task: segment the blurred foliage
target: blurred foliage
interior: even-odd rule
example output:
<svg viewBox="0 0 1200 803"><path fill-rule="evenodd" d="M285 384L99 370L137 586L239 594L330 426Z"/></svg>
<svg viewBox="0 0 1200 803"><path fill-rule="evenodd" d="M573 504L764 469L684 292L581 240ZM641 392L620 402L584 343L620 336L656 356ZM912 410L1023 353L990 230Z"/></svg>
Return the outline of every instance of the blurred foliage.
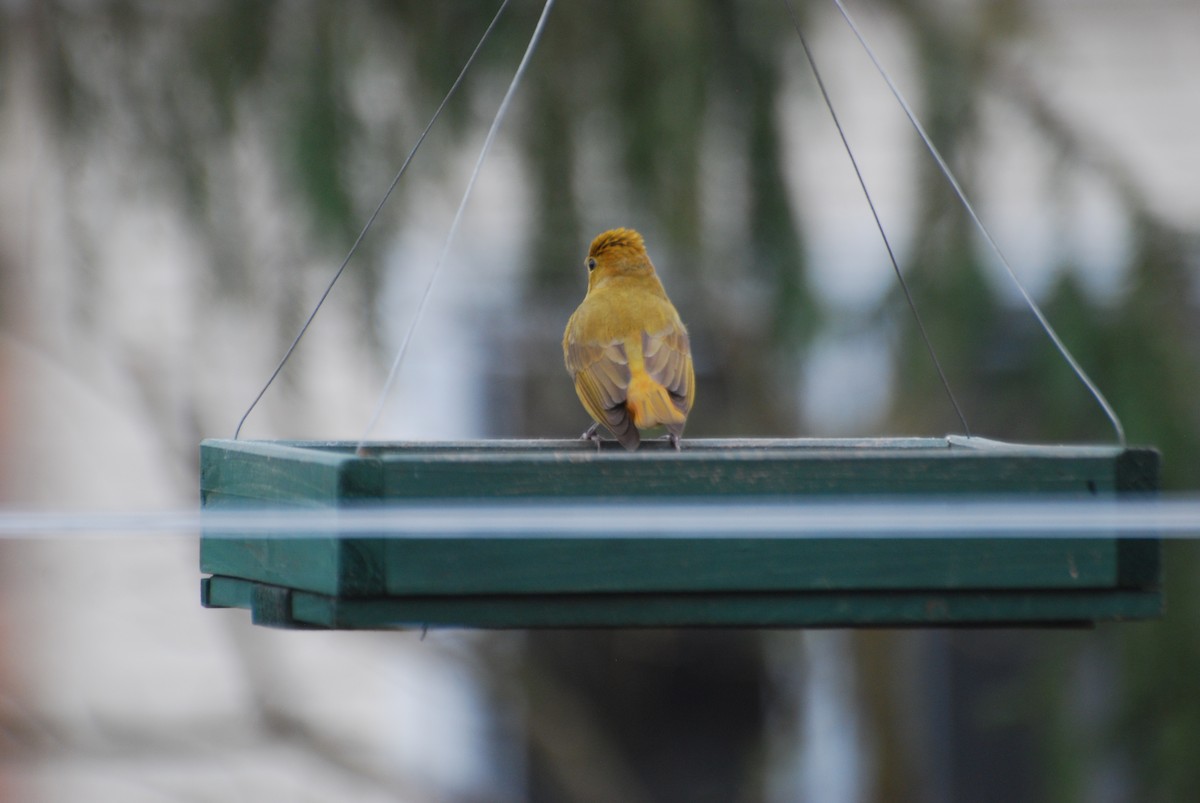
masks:
<svg viewBox="0 0 1200 803"><path fill-rule="evenodd" d="M779 110L787 55L798 47L782 6L727 0L560 2L508 124L521 150L532 205L525 296L528 319L560 323L583 290L581 260L589 236L609 225L635 224L651 235L652 254L668 255L673 292L696 336L701 389L692 434L795 435L801 358L828 315L809 287L805 263L805 215L784 180L785 133ZM315 253L332 265L344 253L499 4L362 1L354 3L130 2L29 2L1 11L0 50L33 49L41 96L61 138L62 159L72 165L90 136L124 138L145 169L170 184L208 246L220 299L275 306L260 272L240 246L250 224L236 214L217 163L251 129L268 131L274 174L293 189L307 238L278 245L290 257ZM1172 543L1165 568L1170 612L1162 622L1109 628L1083 637L1022 633L1012 674L1030 709L1016 709L1041 751L1043 799L1084 800L1094 791L1089 775L1114 762L1135 800L1185 800L1200 784L1200 583L1200 550ZM1123 417L1131 442L1162 448L1167 489L1200 488L1200 406L1195 402L1200 353L1195 231L1176 231L1148 209L1118 165L1102 160L1045 99L1022 87L1012 96L1070 169L1096 172L1118 190L1134 231L1125 289L1115 300L1096 300L1067 265L1043 302L1049 317ZM990 258L934 166L924 161L915 194L917 235L902 264L965 415L984 435L1027 440L1109 440L1108 424L1027 313L1001 298L989 278ZM900 24L917 58L924 123L971 195L977 193L971 167L982 145L980 102L999 80L1004 44L1032 25L1025 0L980 0L949 12L931 0L880 0L872 8ZM694 673L711 669L691 638L654 642L619 634L587 641L592 670L635 667L649 679L638 690L603 688L574 643L548 636L530 650L578 682L576 693L596 696L600 726L620 735L633 774L651 772L650 752L672 753L602 702L628 696L643 714L680 717L681 739L721 715L722 690L646 666L672 650L688 653ZM541 4L516 1L433 137L429 171L444 176L458 145L471 150L526 42ZM859 644L865 708L877 727L874 790L888 800L917 799L897 702L913 692L889 677L904 634L864 634ZM900 297L893 293L869 318L883 337L895 332L895 388L888 428L895 433L954 431L958 426ZM554 331L529 346L521 373L524 432L565 431L584 424L570 398ZM404 212L423 201L402 189L352 273L368 315L380 282L382 233L402 225ZM721 240L710 230L704 172L715 148L737 165L743 208L721 208ZM1116 666L1100 721L1077 715L1073 673L1089 663ZM737 667L726 684L746 706L755 695L742 684L762 671L754 643L722 635L723 667ZM356 100L363 79L381 72L397 78L403 95L377 107ZM284 339L311 301L291 292L277 315ZM741 297L767 299L757 314L737 314L727 289L735 285ZM757 745L739 742L731 773L748 773ZM721 778L714 787L755 800L757 787ZM956 649L985 648L988 635L951 636ZM619 221L597 197L616 194L626 206ZM758 727L742 718L726 735L727 744ZM668 693L685 694L683 716L666 708ZM661 788L678 791L681 776L666 775ZM630 684L627 671L606 680Z"/></svg>
<svg viewBox="0 0 1200 803"><path fill-rule="evenodd" d="M1193 681L1200 669L1200 583L1200 552L1193 544L1169 543L1164 554L1168 615L1159 622L1108 628L1087 638L1028 635L1028 643L1041 645L1017 675L1028 705L1022 716L1035 727L1042 749L1041 800L1094 800L1104 782L1125 788L1125 800L1178 800L1200 786L1200 765L1189 758L1200 750L1200 688ZM1069 264L1041 304L1056 330L1121 415L1130 443L1155 445L1163 452L1165 490L1200 488L1200 417L1195 400L1200 364L1196 233L1175 230L1148 210L1119 165L1097 160L1085 137L1068 136L1071 126L1041 99L1024 94L1028 112L1070 167L1096 170L1119 191L1132 223L1133 239L1125 289L1113 303L1092 299ZM929 329L969 420L1016 441L1110 441L1113 435L1102 413L1025 309L1008 308L982 276L984 253L965 215L952 209L945 191L924 192L913 283L932 322ZM978 70L997 40L966 36L969 47L939 41L939 24L920 15L912 31L921 44L926 81L923 97L935 100L927 126L952 165L970 165L955 157L979 138L978 115L972 110L988 72ZM922 379L900 383L895 409L905 428L924 430L950 421L914 327L906 326L898 374ZM1101 665L1116 661L1116 676L1101 680L1110 699L1081 715L1077 684L1081 662ZM942 180L930 164L923 181L932 188ZM1126 764L1133 766L1131 777L1120 777ZM976 76L960 83L946 76Z"/></svg>
<svg viewBox="0 0 1200 803"><path fill-rule="evenodd" d="M1122 790L1126 800L1178 800L1200 786L1200 765L1187 757L1200 749L1200 689L1193 681L1200 669L1200 583L1200 552L1194 544L1168 543L1163 557L1168 614L1162 621L1111 628L1087 638L1029 635L1026 644L1041 646L1027 655L1016 682L1026 704L1013 709L1033 728L1041 747L1040 800L1093 800L1107 783ZM1059 334L1119 412L1131 443L1156 445L1163 453L1165 490L1200 488L1200 431L1195 378L1200 375L1200 334L1197 330L1196 232L1181 232L1154 218L1117 164L1097 163L1085 144L1064 135L1070 126L1040 101L1028 107L1067 165L1097 170L1120 191L1132 224L1133 240L1125 290L1113 304L1090 298L1072 265L1064 266L1042 306ZM924 192L913 284L933 320L929 330L969 420L1016 441L1110 441L1113 437L1106 418L1025 309L1007 307L983 277L985 255L964 214L954 211L945 191ZM984 76L959 84L945 77L970 75L995 41L982 38L971 49L930 41L921 48L927 79L924 96L936 100L929 129L951 163L980 136L972 106ZM899 384L895 411L907 430L948 425L947 406L934 383L923 344L910 323L900 353L900 376L922 378ZM1078 676L1082 663L1101 665L1116 661L1117 673L1100 681L1111 698L1095 706L1099 711L1079 713ZM924 179L931 187L942 179L931 164ZM938 25L914 27L916 37L929 37ZM1129 778L1120 771L1127 764L1134 769ZM955 635L957 642L980 636Z"/></svg>

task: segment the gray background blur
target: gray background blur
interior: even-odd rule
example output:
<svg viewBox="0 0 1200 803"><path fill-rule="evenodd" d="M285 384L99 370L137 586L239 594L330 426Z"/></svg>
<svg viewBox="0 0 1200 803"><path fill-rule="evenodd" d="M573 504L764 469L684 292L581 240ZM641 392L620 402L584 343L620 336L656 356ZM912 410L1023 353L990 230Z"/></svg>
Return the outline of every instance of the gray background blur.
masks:
<svg viewBox="0 0 1200 803"><path fill-rule="evenodd" d="M1200 785L1200 560L1192 544L1168 547L1168 618L1090 631L452 633L284 633L251 628L244 613L200 610L195 535L0 543L0 801L317 800L1132 801L1188 799ZM498 6L496 2L7 2L0 4L0 496L6 509L143 510L195 507L199 439L228 436L324 286ZM561 364L561 328L586 287L582 259L591 236L614 225L636 226L693 335L699 393L688 436L939 435L958 429L904 305L877 234L781 2L560 2L484 171L376 436L386 438L570 437L587 425ZM1125 420L1131 441L1163 449L1169 489L1200 486L1197 307L1200 302L1200 8L1191 0L880 0L849 5L1028 285ZM830 3L797 3L810 41L953 386L977 435L1014 440L1111 441L1105 419L1031 321ZM248 422L245 437L355 438L363 431L498 103L541 8L516 0L286 371Z"/></svg>

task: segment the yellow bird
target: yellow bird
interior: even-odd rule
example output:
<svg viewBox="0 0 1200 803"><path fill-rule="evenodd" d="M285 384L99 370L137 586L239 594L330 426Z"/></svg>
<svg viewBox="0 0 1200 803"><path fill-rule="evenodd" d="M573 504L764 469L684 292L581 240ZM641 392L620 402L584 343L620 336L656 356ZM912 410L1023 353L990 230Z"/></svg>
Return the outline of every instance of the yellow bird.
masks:
<svg viewBox="0 0 1200 803"><path fill-rule="evenodd" d="M628 451L636 450L640 442L640 431L664 425L671 443L677 449L696 391L687 330L665 292L646 251L642 236L632 229L620 228L601 233L591 244L585 264L589 272L587 296L569 319L563 338L564 359L581 402L595 422L582 436L598 440L597 427L603 424Z"/></svg>

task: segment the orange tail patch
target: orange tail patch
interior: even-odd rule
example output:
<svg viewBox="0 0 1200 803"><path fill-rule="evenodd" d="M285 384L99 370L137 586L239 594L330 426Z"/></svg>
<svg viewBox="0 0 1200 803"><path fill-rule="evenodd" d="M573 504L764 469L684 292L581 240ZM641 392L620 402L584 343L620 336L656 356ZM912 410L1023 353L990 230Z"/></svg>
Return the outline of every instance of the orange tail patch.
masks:
<svg viewBox="0 0 1200 803"><path fill-rule="evenodd" d="M640 429L646 429L659 425L682 425L687 417L674 405L666 388L654 381L649 375L639 372L632 377L628 388L626 405L635 426Z"/></svg>

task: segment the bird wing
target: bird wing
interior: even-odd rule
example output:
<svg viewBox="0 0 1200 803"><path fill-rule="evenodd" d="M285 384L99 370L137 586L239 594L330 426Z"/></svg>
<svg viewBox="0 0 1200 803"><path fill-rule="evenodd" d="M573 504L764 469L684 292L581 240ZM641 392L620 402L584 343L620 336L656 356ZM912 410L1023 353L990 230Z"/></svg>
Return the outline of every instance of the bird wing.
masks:
<svg viewBox="0 0 1200 803"><path fill-rule="evenodd" d="M685 415L690 409L694 396L694 374L687 331L680 325L673 322L660 332L643 334L643 354L647 375L667 390L676 408Z"/></svg>
<svg viewBox="0 0 1200 803"><path fill-rule="evenodd" d="M594 420L603 424L624 444L630 440L635 446L639 437L625 406L631 376L624 344L620 340L607 343L587 342L569 342L566 351L566 366L573 376L577 393L586 410Z"/></svg>

